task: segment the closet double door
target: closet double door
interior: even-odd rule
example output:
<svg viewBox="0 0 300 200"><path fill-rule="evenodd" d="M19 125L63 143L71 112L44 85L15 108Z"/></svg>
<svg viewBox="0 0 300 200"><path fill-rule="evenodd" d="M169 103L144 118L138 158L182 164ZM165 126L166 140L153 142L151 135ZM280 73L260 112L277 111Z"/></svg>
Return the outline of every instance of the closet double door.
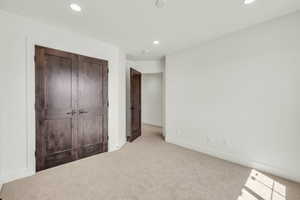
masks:
<svg viewBox="0 0 300 200"><path fill-rule="evenodd" d="M107 152L108 148L108 65L107 61L52 49L36 46L35 52L36 94L36 170L39 171L103 152Z"/></svg>

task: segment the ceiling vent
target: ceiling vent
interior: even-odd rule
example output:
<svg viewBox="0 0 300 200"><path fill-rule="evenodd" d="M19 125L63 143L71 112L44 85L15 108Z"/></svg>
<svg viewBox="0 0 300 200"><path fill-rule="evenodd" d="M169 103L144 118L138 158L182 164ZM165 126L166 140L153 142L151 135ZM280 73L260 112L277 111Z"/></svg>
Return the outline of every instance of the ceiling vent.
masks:
<svg viewBox="0 0 300 200"><path fill-rule="evenodd" d="M157 0L155 5L156 5L157 8L163 8L165 6L166 2L166 0Z"/></svg>

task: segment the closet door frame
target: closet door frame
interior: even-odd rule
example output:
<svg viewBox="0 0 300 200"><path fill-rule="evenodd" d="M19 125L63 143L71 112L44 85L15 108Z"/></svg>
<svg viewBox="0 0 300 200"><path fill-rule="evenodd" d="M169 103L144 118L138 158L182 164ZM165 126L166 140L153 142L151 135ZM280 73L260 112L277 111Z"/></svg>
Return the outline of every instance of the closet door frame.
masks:
<svg viewBox="0 0 300 200"><path fill-rule="evenodd" d="M38 49L45 49L51 51L57 51L62 53L60 54L67 54L72 55L73 58L76 58L76 63L72 68L72 82L77 85L75 90L72 86L72 113L75 109L76 112L73 114L72 127L73 136L72 143L76 152L73 151L72 156L73 154L73 160L78 160L77 146L78 148L78 113L79 109L77 99L78 101L78 75L79 71L78 69L79 61L80 57L88 58L100 62L104 72L107 73L104 77L103 84L103 100L107 106L105 107L105 111L103 121L103 142L104 146L102 152L108 152L108 62L105 60L83 56L76 54L41 46L35 45L35 55L34 59L35 63L35 96L36 101L35 106L35 124L36 128L35 133L35 142L36 146L35 151L35 171L39 171L45 169L37 166L40 165L40 161L37 159L41 157L41 148L38 141L39 137L38 133L41 131L40 120L42 113L38 112L41 107L41 103L43 100L38 97L43 86L40 81L40 68L43 63L39 60L40 55L38 55Z"/></svg>
<svg viewBox="0 0 300 200"><path fill-rule="evenodd" d="M141 136L142 122L142 116L141 111L142 113L141 103L142 83L142 73L132 68L130 68L130 109L131 115L130 113L131 118L130 125L131 125L131 129L130 136L129 136L127 141L132 142L136 139Z"/></svg>

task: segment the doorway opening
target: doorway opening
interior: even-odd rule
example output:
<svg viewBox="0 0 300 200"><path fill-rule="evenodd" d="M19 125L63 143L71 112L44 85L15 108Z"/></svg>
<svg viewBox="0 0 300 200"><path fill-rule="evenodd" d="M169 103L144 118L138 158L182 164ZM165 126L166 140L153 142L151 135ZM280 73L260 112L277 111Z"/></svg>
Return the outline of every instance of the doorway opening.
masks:
<svg viewBox="0 0 300 200"><path fill-rule="evenodd" d="M130 68L130 108L131 124L130 122L131 127L131 131L129 136L128 137L128 141L132 142L133 141L137 138L141 136L142 128L142 110L141 105L142 101L141 97L142 89L142 73L132 68Z"/></svg>
<svg viewBox="0 0 300 200"><path fill-rule="evenodd" d="M134 67L129 69L129 79L127 90L129 95L127 99L128 104L127 105L128 109L127 112L128 126L127 141L131 142L143 135L143 131L149 127L158 128L157 130L162 129L163 119L163 101L164 97L163 92L163 72L154 72L150 73L138 67ZM164 140L162 130L160 134Z"/></svg>

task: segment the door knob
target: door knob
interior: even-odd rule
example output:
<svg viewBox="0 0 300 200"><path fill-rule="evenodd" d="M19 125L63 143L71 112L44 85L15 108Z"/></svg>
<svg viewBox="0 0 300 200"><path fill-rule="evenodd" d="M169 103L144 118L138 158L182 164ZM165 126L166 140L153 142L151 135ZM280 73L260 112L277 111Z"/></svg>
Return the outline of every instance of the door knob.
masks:
<svg viewBox="0 0 300 200"><path fill-rule="evenodd" d="M69 115L73 115L77 112L74 110L70 111L72 112L68 112L65 114Z"/></svg>

